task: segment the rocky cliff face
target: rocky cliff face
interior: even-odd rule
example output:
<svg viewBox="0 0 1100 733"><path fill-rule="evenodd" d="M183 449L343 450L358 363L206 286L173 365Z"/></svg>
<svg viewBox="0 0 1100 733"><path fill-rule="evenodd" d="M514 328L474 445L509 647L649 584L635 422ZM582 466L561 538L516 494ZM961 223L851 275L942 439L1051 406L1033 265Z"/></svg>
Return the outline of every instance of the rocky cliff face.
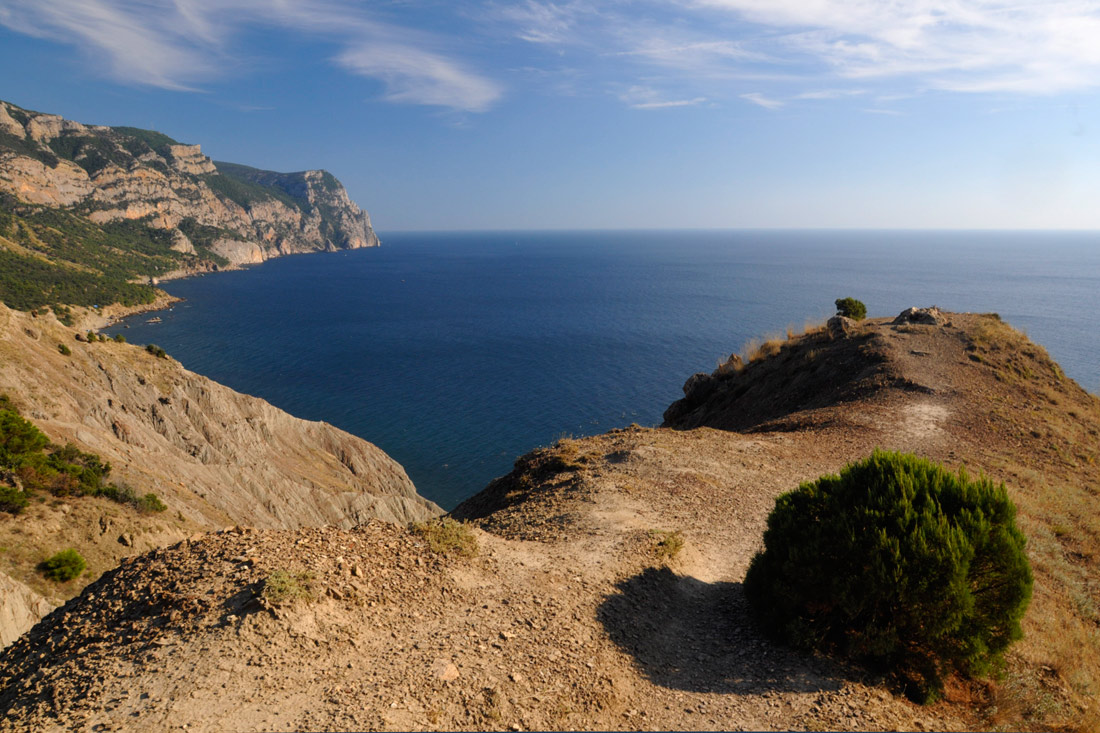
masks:
<svg viewBox="0 0 1100 733"><path fill-rule="evenodd" d="M7 194L20 203L62 208L79 214L95 224L134 220L171 233L171 251L182 255L182 269L199 268L202 255L224 258L232 265L254 263L283 254L375 246L379 243L367 214L351 201L342 185L327 171L277 173L226 163L213 163L197 145L183 145L157 132L123 127L92 126L27 110L0 100L0 194Z"/></svg>
<svg viewBox="0 0 1100 733"><path fill-rule="evenodd" d="M0 597L4 601L0 608L0 648L7 647L54 608L52 604L24 584L0 572Z"/></svg>
<svg viewBox="0 0 1100 733"><path fill-rule="evenodd" d="M140 496L153 491L167 506L165 513L142 513L100 497L54 497L36 493L23 515L0 514L0 648L9 644L50 610L133 552L162 547L201 531L232 525L278 528L321 526L351 527L375 519L404 525L441 514L440 508L419 495L402 467L378 448L333 426L296 418L257 398L241 394L128 343L76 341L74 329L62 326L53 314L34 316L0 305L0 393L9 396L23 414L59 446L71 442L82 450L94 452L111 464L110 480L130 487ZM33 570L38 561L71 546L88 560L88 573L63 585L46 581ZM71 350L66 356L57 348L61 343Z"/></svg>
<svg viewBox="0 0 1100 733"><path fill-rule="evenodd" d="M0 390L18 401L22 412L56 442L72 441L110 461L116 475L142 491L154 491L178 514L203 526L222 526L228 522L273 528L327 525L349 527L371 518L403 523L439 514L439 508L418 495L402 467L373 445L332 426L295 418L262 400L239 393L185 369L172 359L158 358L136 346L111 342L81 343L51 315L32 316L0 306ZM59 342L71 347L70 356L59 353Z"/></svg>
<svg viewBox="0 0 1100 733"><path fill-rule="evenodd" d="M178 363L125 343L76 341L75 329L63 327L53 314L34 316L0 305L0 393L12 398L21 414L38 426L56 444L74 443L80 449L98 454L111 465L110 481L131 487L139 495L154 492L168 507L163 513L143 513L100 497L55 497L36 492L27 510L17 516L0 512L0 648L6 646L48 612L129 554L166 546L201 531L233 525L287 529L316 526L352 527L375 518L401 525L439 515L442 509L418 495L403 468L376 446L327 424L298 419L257 398L246 396L182 368ZM68 546L76 549L88 560L88 573L64 585L46 581L34 569L37 562ZM62 355L59 344L67 345L71 353Z"/></svg>

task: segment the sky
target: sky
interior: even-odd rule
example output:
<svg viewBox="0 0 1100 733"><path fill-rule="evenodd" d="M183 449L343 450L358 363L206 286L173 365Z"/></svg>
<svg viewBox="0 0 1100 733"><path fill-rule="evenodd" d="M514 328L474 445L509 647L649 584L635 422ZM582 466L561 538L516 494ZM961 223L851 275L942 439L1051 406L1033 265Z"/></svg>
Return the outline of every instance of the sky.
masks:
<svg viewBox="0 0 1100 733"><path fill-rule="evenodd" d="M147 127L201 147L212 158L283 171L324 168L336 175L381 230L657 228L893 228L1092 229L1100 227L1100 0L528 0L0 0L0 99L87 123Z"/></svg>

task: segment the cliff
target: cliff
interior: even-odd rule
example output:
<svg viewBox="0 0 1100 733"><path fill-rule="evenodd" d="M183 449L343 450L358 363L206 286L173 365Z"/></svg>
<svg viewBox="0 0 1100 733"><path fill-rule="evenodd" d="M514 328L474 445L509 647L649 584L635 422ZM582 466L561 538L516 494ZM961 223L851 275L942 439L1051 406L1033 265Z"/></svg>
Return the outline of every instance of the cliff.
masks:
<svg viewBox="0 0 1100 733"><path fill-rule="evenodd" d="M55 302L84 305L150 298L151 290L138 288L133 281L255 263L284 254L378 246L368 214L351 201L341 183L325 170L279 173L209 160L197 145L184 145L158 132L133 128L86 125L0 101L0 249L6 270L21 269L21 287L0 278L0 299L21 310ZM59 292L55 285L83 275L100 279L99 291L89 294L86 286Z"/></svg>
<svg viewBox="0 0 1100 733"><path fill-rule="evenodd" d="M875 319L818 329L770 344L684 386L686 402L669 411L667 428L628 428L558 443L519 458L513 471L453 511L480 546L472 558L447 549L446 536L376 522L352 529L232 530L202 535L128 559L0 654L0 730L187 725L190 730L350 729L1025 730L1093 731L1100 722L1100 645L1095 591L1099 587L1100 401L1067 378L1043 350L992 315L942 314L935 323ZM867 455L875 448L909 451L1007 483L1035 574L1035 594L1024 621L1024 639L1013 646L999 680L951 679L943 700L930 706L911 703L879 673L780 647L763 636L751 621L740 585L777 495Z"/></svg>
<svg viewBox="0 0 1100 733"><path fill-rule="evenodd" d="M58 587L34 572L34 563L65 547L76 547L90 562L90 580L130 553L163 546L198 531L238 524L274 529L326 525L348 528L373 518L404 524L440 514L440 508L419 496L402 467L376 446L327 424L298 419L259 399L236 392L181 367L178 363L125 343L76 341L73 329L62 326L51 312L35 317L0 305L0 394L8 395L25 418L31 421L56 444L73 443L81 450L96 453L112 465L111 479L132 487L140 495L153 491L169 508L161 514L142 514L104 499L89 497L34 501L23 515L0 514L0 547L19 549L0 555L0 569L56 602L78 591L81 581Z"/></svg>

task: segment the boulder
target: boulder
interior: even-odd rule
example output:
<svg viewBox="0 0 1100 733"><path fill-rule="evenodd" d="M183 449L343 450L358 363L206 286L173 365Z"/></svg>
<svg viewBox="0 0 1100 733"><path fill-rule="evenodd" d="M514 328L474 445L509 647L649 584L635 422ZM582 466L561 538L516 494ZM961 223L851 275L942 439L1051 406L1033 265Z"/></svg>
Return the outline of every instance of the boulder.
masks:
<svg viewBox="0 0 1100 733"><path fill-rule="evenodd" d="M910 307L899 314L892 322L893 325L902 325L911 324L941 326L947 324L947 320L943 313L935 306L927 308L922 308Z"/></svg>
<svg viewBox="0 0 1100 733"><path fill-rule="evenodd" d="M717 381L712 375L704 373L697 373L690 376L683 386L683 390L686 400L693 402L701 401L711 394L717 385Z"/></svg>
<svg viewBox="0 0 1100 733"><path fill-rule="evenodd" d="M54 605L22 583L0 572L0 595L4 600L0 607L0 648L5 648L17 639L53 609Z"/></svg>
<svg viewBox="0 0 1100 733"><path fill-rule="evenodd" d="M856 329L856 321L848 317L836 315L831 318L827 321L827 328L830 335L834 338L844 338L850 336Z"/></svg>

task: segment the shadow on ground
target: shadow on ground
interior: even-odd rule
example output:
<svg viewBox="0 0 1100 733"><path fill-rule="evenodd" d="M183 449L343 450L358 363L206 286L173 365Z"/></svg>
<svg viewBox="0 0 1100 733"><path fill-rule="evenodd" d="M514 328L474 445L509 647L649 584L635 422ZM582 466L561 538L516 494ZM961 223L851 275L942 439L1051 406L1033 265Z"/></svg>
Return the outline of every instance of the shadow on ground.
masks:
<svg viewBox="0 0 1100 733"><path fill-rule="evenodd" d="M608 596L599 608L599 618L613 641L633 657L641 672L654 683L667 688L696 692L754 694L772 691L812 692L838 690L843 682L840 672L825 661L802 655L778 646L762 637L752 624L740 583L708 583L674 573L667 568L650 568L617 584L618 593Z"/></svg>

